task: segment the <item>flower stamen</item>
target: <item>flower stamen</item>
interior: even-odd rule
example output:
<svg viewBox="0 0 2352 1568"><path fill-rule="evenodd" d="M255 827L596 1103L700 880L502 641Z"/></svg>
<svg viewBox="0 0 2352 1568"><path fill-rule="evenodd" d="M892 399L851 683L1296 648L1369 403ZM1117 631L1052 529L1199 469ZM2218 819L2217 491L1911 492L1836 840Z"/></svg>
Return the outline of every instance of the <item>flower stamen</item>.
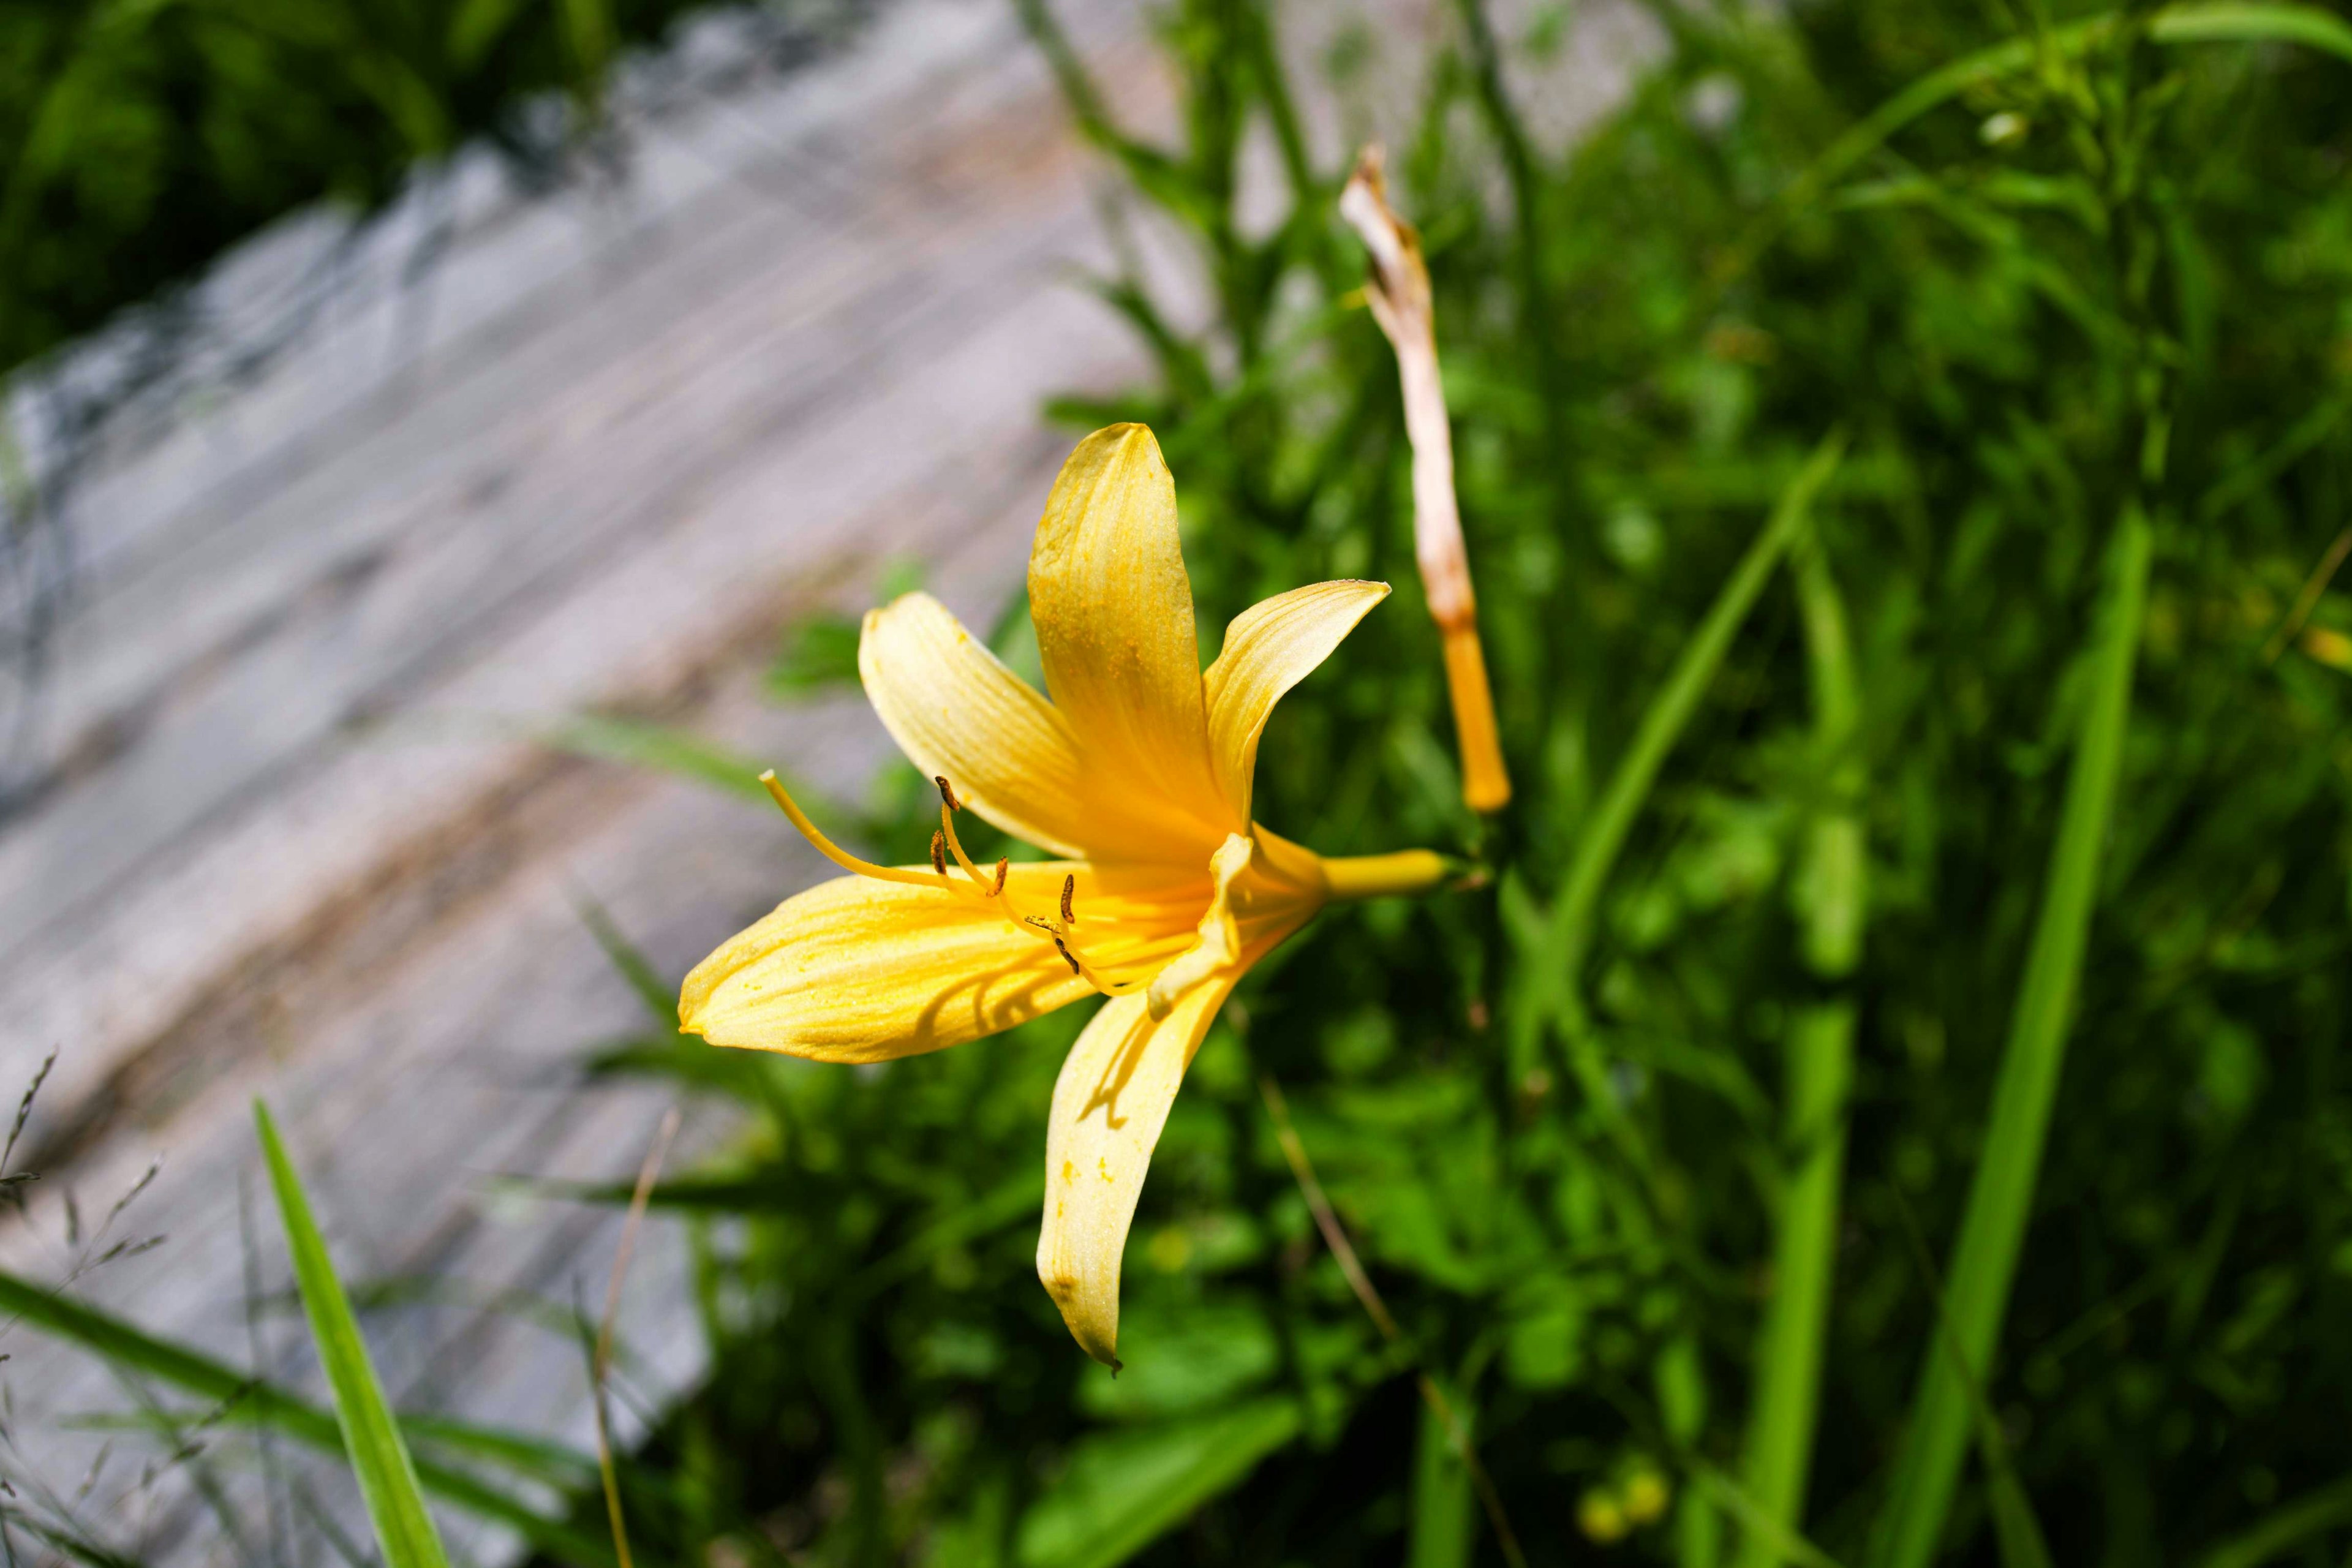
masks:
<svg viewBox="0 0 2352 1568"><path fill-rule="evenodd" d="M773 770L761 773L760 781L805 839L824 856L849 872L887 882L959 890L955 882L941 873L927 873L878 865L847 854L822 833L782 787Z"/></svg>
<svg viewBox="0 0 2352 1568"><path fill-rule="evenodd" d="M937 837L952 855L973 886L984 897L994 898L1002 893L1003 878L1000 875L993 888L979 870L961 846L953 823L953 814L962 808L962 804L955 795L946 777L940 774L934 779L941 796L940 820L941 827ZM944 875L944 862L940 868Z"/></svg>
<svg viewBox="0 0 2352 1568"><path fill-rule="evenodd" d="M944 879L946 875L944 835L935 830L930 844L930 858L935 873Z"/></svg>

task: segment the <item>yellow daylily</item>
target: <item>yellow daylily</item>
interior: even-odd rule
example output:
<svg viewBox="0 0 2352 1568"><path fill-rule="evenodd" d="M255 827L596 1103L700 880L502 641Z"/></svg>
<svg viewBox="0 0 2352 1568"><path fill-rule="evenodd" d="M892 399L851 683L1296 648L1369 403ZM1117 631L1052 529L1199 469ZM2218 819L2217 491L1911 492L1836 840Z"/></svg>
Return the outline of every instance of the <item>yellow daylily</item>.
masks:
<svg viewBox="0 0 2352 1568"><path fill-rule="evenodd" d="M1218 1009L1246 970L1330 901L1433 888L1449 864L1429 850L1325 859L1251 820L1252 777L1260 736L1278 698L1320 664L1389 588L1370 582L1321 583L1269 598L1234 618L1216 662L1202 671L1171 474L1149 429L1123 424L1090 435L1064 465L1037 530L1027 584L1050 701L1012 672L929 595L908 594L865 619L858 664L867 695L902 751L940 786L941 824L928 867L880 867L833 846L769 774L769 790L812 844L853 874L798 894L702 961L684 982L679 1024L712 1043L851 1063L887 1059L960 1045L1097 993L1110 998L1083 1031L1059 1075L1052 1103L1039 1274L1083 1349L1115 1368L1121 1256L1147 1166L1183 1073ZM975 867L960 843L954 817L962 807L1059 859Z"/></svg>

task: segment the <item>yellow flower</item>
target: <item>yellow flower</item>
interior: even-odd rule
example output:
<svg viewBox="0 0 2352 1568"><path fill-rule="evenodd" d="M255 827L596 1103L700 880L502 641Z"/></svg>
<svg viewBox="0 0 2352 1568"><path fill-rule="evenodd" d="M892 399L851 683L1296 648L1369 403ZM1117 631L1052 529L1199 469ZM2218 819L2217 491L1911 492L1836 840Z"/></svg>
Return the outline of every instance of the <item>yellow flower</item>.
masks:
<svg viewBox="0 0 2352 1568"><path fill-rule="evenodd" d="M1115 1367L1120 1259L1149 1160L1185 1069L1223 1000L1248 968L1331 900L1431 889L1448 870L1431 851L1326 859L1255 825L1250 812L1257 742L1278 698L1320 664L1389 588L1369 582L1324 583L1274 596L1234 620L1216 662L1202 671L1171 475L1148 428L1122 424L1087 437L1063 467L1038 528L1028 574L1030 606L1052 701L1027 686L929 595L911 593L866 618L858 661L867 695L901 750L940 787L941 824L928 868L889 868L857 860L827 841L769 774L770 792L816 847L854 874L799 894L702 961L684 982L679 1023L715 1045L776 1050L825 1061L866 1062L931 1051L992 1034L1095 993L1110 997L1080 1036L1059 1076L1052 1104L1039 1274L1083 1349ZM961 846L954 816L962 807L1061 859L978 868Z"/></svg>

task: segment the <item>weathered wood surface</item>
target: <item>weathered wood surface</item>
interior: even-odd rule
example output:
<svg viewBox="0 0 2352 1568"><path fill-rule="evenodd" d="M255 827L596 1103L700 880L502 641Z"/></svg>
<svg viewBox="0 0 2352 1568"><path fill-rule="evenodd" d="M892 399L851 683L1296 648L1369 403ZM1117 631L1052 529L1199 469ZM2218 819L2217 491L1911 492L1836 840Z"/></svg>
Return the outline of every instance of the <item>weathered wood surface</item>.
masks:
<svg viewBox="0 0 2352 1568"><path fill-rule="evenodd" d="M595 1300L613 1249L609 1214L498 1199L496 1173L608 1181L634 1170L665 1100L656 1091L580 1084L579 1054L642 1017L578 913L593 896L671 973L822 866L772 814L681 783L550 755L511 728L599 707L657 713L854 795L887 746L859 702L774 708L756 689L777 628L799 607L866 603L884 559L912 553L955 609L984 620L1016 585L1030 527L1067 438L1038 419L1048 392L1114 386L1142 368L1123 329L1078 286L1072 263L1103 261L1091 181L1046 76L1000 0L901 0L844 57L636 128L627 179L528 199L480 161L455 180L455 242L422 286L404 285L399 222L354 264L373 277L257 382L114 450L76 493L84 591L57 665L55 784L0 835L0 1094L62 1048L30 1133L49 1164L30 1223L0 1222L0 1266L55 1279L66 1271L58 1195L69 1185L94 1221L161 1152L165 1167L110 1236L172 1239L82 1280L87 1298L277 1376L308 1377L299 1323L276 1312L251 1344L241 1200L253 1184L249 1100L270 1098L349 1276L462 1281L465 1300L373 1312L367 1325L399 1400L585 1441L585 1384L570 1338L474 1304L503 1291ZM123 1404L105 1370L19 1331L0 1331L20 1453L64 1492L79 1486L100 1444L56 1419ZM142 1483L136 1459L116 1459L89 1505L109 1542L180 1562L232 1555L177 1473ZM638 1261L624 1321L652 1397L691 1379L699 1363L676 1238L656 1231ZM1065 0L1059 8L1127 114L1150 121L1167 100L1139 13L1123 0ZM1651 36L1604 11L1528 98L1564 134L1612 91ZM299 225L231 262L226 280L248 291L281 285L320 246ZM1382 5L1383 68L1409 84L1432 17ZM1296 55L1311 61L1359 13L1337 4L1292 19ZM276 1226L256 1208L265 1286L282 1289ZM495 1559L512 1542L452 1518L463 1551ZM725 1133L709 1108L689 1120L683 1154ZM1316 132L1336 154L1343 116L1316 103ZM352 1489L330 1471L316 1484L346 1514Z"/></svg>

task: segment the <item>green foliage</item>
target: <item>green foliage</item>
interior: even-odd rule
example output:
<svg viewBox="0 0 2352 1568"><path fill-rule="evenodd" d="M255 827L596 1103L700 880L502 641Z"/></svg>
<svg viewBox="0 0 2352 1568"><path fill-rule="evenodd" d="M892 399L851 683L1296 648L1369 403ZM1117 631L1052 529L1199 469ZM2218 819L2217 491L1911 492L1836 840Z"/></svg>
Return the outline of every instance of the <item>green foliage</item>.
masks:
<svg viewBox="0 0 2352 1568"><path fill-rule="evenodd" d="M848 1073L753 1063L771 1107L823 1104L824 1135L760 1154L801 1197L748 1226L797 1243L726 1268L727 1290L791 1303L722 1336L721 1372L648 1461L800 1521L827 1554L1024 1549L1051 1521L1156 1489L1096 1483L1094 1423L1160 1425L1169 1452L1214 1410L1299 1409L1303 1438L1150 1552L1150 1561L1348 1562L1369 1551L1450 1554L1462 1517L1397 1372L1316 1244L1245 1089L1252 1064L1288 1084L1304 1138L1417 1353L1457 1388L1517 1529L1544 1555L1581 1526L1559 1501L1662 1458L1683 1471L1679 1505L1619 1548L1706 1563L1727 1536L1757 1561L1874 1561L1873 1520L1907 1552L2149 1562L2202 1538L2222 1561L2258 1561L2343 1527L2337 1455L2305 1411L2352 1392L2315 1303L2341 1296L2348 1215L2328 1152L2352 1115L2327 1067L2346 1008L2347 692L2323 662L2260 655L2343 516L2348 280L2325 237L2348 232L2336 62L2240 46L2267 37L2342 52L2343 25L2319 13L2231 6L2017 25L1869 3L1808 9L1786 30L1662 7L1675 52L1580 147L1556 158L1517 125L1496 40L1471 10L1398 168L1435 272L1466 522L1520 805L1483 827L1455 804L1442 685L1411 565L1406 458L1386 346L1342 297L1357 275L1253 9L1201 0L1171 19L1187 135L1172 149L1130 142L1034 6L1086 132L1197 240L1217 318L1192 334L1132 277L1103 290L1160 355L1156 386L1073 419L1146 418L1177 471L1204 634L1257 597L1318 576L1383 575L1400 590L1269 731L1258 785L1267 822L1333 852L1424 842L1484 853L1497 892L1335 914L1255 977L1197 1063L1148 1188L1129 1272L1134 1392L1085 1383L1026 1272L1036 1121L1066 1021L860 1081ZM894 1257L990 1191L998 1243L968 1269L901 1268L859 1315L860 1415L773 1343L834 1344L850 1257ZM1262 125L1292 182L1288 216L1249 231L1234 216L1238 149ZM812 1415L782 1467L732 1468L793 1424L730 1415L734 1393L806 1384ZM925 1462L921 1494L868 1505L877 1444ZM833 1464L848 1468L848 1505L825 1521L792 1504ZM803 639L797 668L846 669L841 634ZM840 1256L837 1203L879 1230ZM1947 1289L1933 1256L1965 1230Z"/></svg>
<svg viewBox="0 0 2352 1568"><path fill-rule="evenodd" d="M2352 1376L2304 1302L2339 1294L2344 1205L2306 1179L2347 1111L2324 1065L2343 1020L2347 764L2339 675L2259 651L2341 521L2347 279L2314 246L2346 224L2332 61L2216 45L2266 36L2337 49L2342 25L2318 13L2219 6L1988 33L1984 17L1861 5L1811 9L1786 32L1661 9L1676 50L1622 111L1556 162L1522 132L1479 27L1437 61L1424 125L1398 164L1435 271L1466 521L1521 805L1487 829L1456 805L1442 688L1411 564L1405 455L1386 345L1341 298L1357 273L1328 213L1340 169L1310 166L1255 10L1202 3L1172 18L1170 47L1190 86L1181 146L1130 142L1034 7L1087 132L1196 238L1218 317L1190 334L1131 277L1104 288L1161 358L1155 388L1071 416L1151 422L1177 471L1205 635L1256 597L1318 576L1383 575L1400 591L1277 718L1260 760L1265 819L1334 852L1420 841L1480 851L1503 872L1497 893L1335 914L1255 980L1199 1063L1153 1173L1130 1263L1131 1345L1183 1353L1195 1384L1245 1411L1268 1385L1223 1381L1269 1322L1306 1439L1151 1552L1151 1561L1335 1562L1404 1547L1411 1506L1441 1510L1429 1444L1251 1116L1241 1053L1289 1085L1305 1140L1418 1352L1461 1386L1510 1512L1539 1554L1580 1527L1557 1500L1656 1458L1682 1467L1681 1505L1627 1545L1699 1563L1727 1535L1756 1560L1870 1561L1873 1519L1931 1551L2148 1562L2181 1541L2296 1544L2340 1525L2333 1454L2304 1402ZM908 1434L945 1401L1028 1461L940 1494L959 1531L1071 1507L1054 1477L1120 1401L1049 1392L1067 1358L1029 1283L1019 1204L967 1307L897 1286L911 1340L871 1341ZM1059 1020L998 1045L891 1068L870 1092L781 1068L804 1093L949 1102L1021 1130L984 1160L971 1137L948 1160L902 1121L870 1155L948 1182L993 1164L1024 1191ZM1259 125L1282 155L1296 205L1252 232L1234 216L1237 150ZM1919 1375L1937 1384L1916 1447L1942 1447L1945 1497L1895 1484ZM1039 1339L1024 1366L1006 1337L940 1332L1008 1291ZM2146 546L2146 614L2099 616L2104 562ZM1186 1281L1195 1228L1237 1237L1213 1297ZM1820 1347L1776 1385L1759 1362L1805 1342ZM1973 1217L1947 1296L1933 1256ZM1411 1538L1433 1560L1452 1534L1433 1514ZM1759 1493L1727 1480L1745 1429ZM2315 1492L2266 1527L2259 1509L2297 1485ZM1788 1102L1760 1087L1785 1054Z"/></svg>
<svg viewBox="0 0 2352 1568"><path fill-rule="evenodd" d="M335 1414L186 1346L156 1337L55 1289L0 1272L0 1308L11 1324L28 1327L105 1359L118 1372L144 1385L200 1400L186 1426L200 1428L251 1426L340 1457L345 1452ZM612 1560L607 1543L540 1514L480 1476L497 1470L574 1491L593 1483L593 1458L523 1434L425 1417L407 1417L400 1423L411 1444L428 1450L414 1461L419 1485L453 1506L515 1530L520 1538L568 1562L600 1568ZM167 1417L141 1423L175 1437L183 1424Z"/></svg>
<svg viewBox="0 0 2352 1568"><path fill-rule="evenodd" d="M2334 1150L2352 1113L2329 1066L2343 1033L2352 764L2342 675L2318 656L2261 654L2346 519L2347 280L2325 237L2352 232L2340 179L2344 24L2326 13L2245 5L2063 18L1859 3L1803 8L1787 26L1658 7L1674 52L1575 150L1541 149L1516 119L1507 39L1465 20L1394 167L1434 271L1464 508L1519 805L1483 827L1457 806L1442 681L1412 566L1406 455L1387 346L1344 297L1360 273L1329 211L1341 169L1308 158L1256 9L1201 0L1171 16L1168 45L1188 87L1180 143L1132 142L1033 6L1086 132L1195 242L1216 317L1193 331L1130 276L1103 289L1160 358L1156 384L1071 420L1147 419L1177 472L1204 637L1255 598L1319 576L1381 575L1400 591L1277 717L1260 758L1261 816L1335 853L1422 842L1485 855L1496 891L1333 914L1255 979L1198 1064L1147 1191L1129 1275L1138 1357L1215 1318L1182 1259L1192 1226L1263 1238L1220 1278L1216 1313L1257 1301L1307 1423L1295 1444L1146 1560L1339 1563L1404 1550L1426 1453L1414 1405L1307 1226L1229 1059L1272 1072L1412 1349L1475 1405L1482 1455L1531 1554L1560 1556L1581 1528L1563 1500L1657 1460L1681 1472L1676 1506L1616 1548L1697 1563L1736 1542L1755 1560L1874 1562L1874 1521L1927 1554L2154 1563L2195 1542L2268 1554L2341 1530L2339 1457L2310 1412L2352 1394L2352 1367L2322 1327L2350 1234ZM914 1432L950 1363L1013 1479L946 1489L1011 1532L1106 1404L1056 1398L1055 1325L1033 1301L1034 1363L962 1347L944 1362L869 1341ZM995 1045L889 1068L870 1092L899 1106L960 1080L965 1117L1009 1117L1008 1182L1029 1159L1059 1020ZM1262 132L1279 156L1294 204L1269 225L1235 216L1238 150ZM1937 1384L1912 1448L1942 1447L1945 1495L1897 1481L1921 1377ZM987 1165L970 1137L949 1163L902 1125L887 1147L940 1183ZM975 1295L1023 1302L1028 1217ZM2144 540L2144 612L2099 609ZM925 1286L894 1291L913 1326L961 1320ZM1805 1341L1820 1347L1776 1393L1759 1356ZM1833 427L1850 439L1843 463L1806 460Z"/></svg>
<svg viewBox="0 0 2352 1568"><path fill-rule="evenodd" d="M1427 845L1483 858L1486 888L1333 911L1253 973L1200 1051L1155 1159L1129 1252L1119 1380L1084 1360L1033 1277L1044 1107L1083 1009L940 1055L859 1070L716 1051L676 1033L666 982L599 922L653 1022L594 1062L748 1107L742 1142L653 1195L691 1227L713 1371L620 1468L635 1543L647 1561L1308 1565L1499 1557L1415 1391L1417 1370L1444 1387L1529 1558L1827 1563L2341 1561L2352 1519L2338 1417L2352 1392L2352 1094L2340 1068L2352 1003L2352 599L2315 577L2352 510L2352 202L2346 24L2331 11L2237 4L2045 16L2042 5L1822 0L1778 16L1660 2L1649 13L1672 47L1573 149L1541 145L1513 100L1556 17L1512 37L1462 0L1391 171L1430 258L1480 616L1518 802L1491 824L1461 809L1437 647L1412 566L1408 459L1390 350L1350 298L1362 268L1331 208L1346 163L1312 154L1261 6L1181 0L1164 20L1182 129L1167 146L1132 139L1035 0L1024 10L1126 197L1188 234L1211 311L1201 326L1129 274L1101 288L1157 357L1150 384L1065 416L1150 422L1176 473L1205 653L1251 602L1317 578L1381 576L1398 591L1279 711L1260 749L1256 808L1270 827L1332 854ZM1318 1235L1255 1084L1271 1076L1403 1339L1379 1335ZM905 769L883 780L862 835L887 856L919 858L935 817ZM849 679L848 623L788 640L775 685L792 696ZM719 759L660 735L606 729L571 741L708 776ZM1240 167L1268 147L1288 205L1244 223ZM1018 605L991 639L1019 667L1026 627Z"/></svg>
<svg viewBox="0 0 2352 1568"><path fill-rule="evenodd" d="M560 89L593 100L614 42L656 38L694 0L8 0L0 5L0 373L100 323L115 310L184 281L219 252L279 215L325 196L369 209L395 195L414 166L441 158L468 137L488 134L520 155L540 155L517 111L526 95Z"/></svg>

